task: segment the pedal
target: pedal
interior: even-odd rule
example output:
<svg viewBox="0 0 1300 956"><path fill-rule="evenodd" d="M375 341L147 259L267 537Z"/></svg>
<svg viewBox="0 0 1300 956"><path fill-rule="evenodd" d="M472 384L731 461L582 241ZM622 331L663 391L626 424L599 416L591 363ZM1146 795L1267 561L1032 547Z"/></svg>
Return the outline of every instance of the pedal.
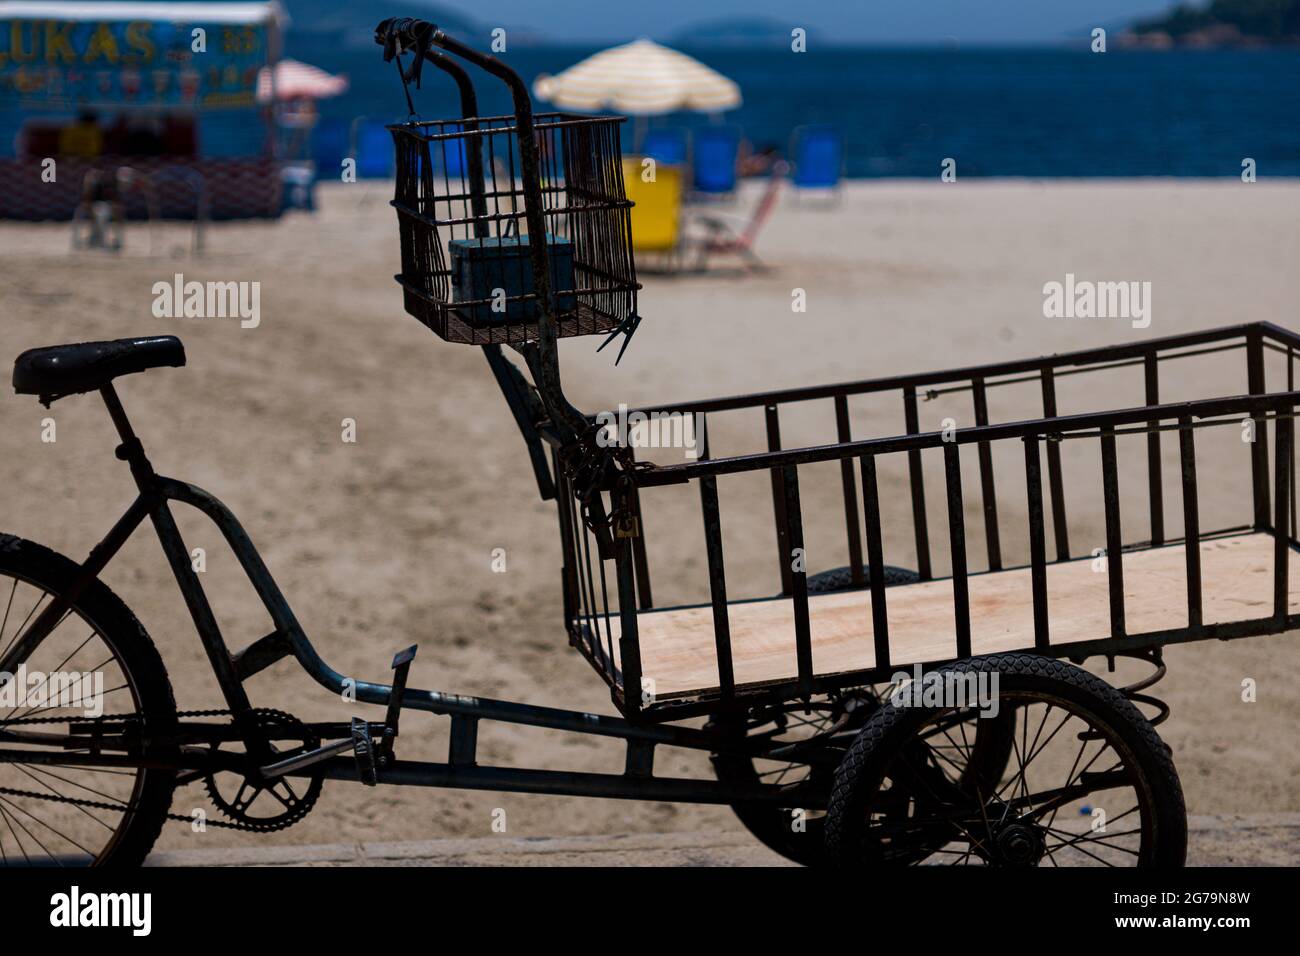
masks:
<svg viewBox="0 0 1300 956"><path fill-rule="evenodd" d="M351 721L351 731L352 743L359 779L365 786L375 786L377 782L377 775L374 748L369 729L369 724L361 718L353 717Z"/></svg>
<svg viewBox="0 0 1300 956"><path fill-rule="evenodd" d="M351 741L360 781L367 786L377 785L378 770L389 765L393 761L394 744L398 731L402 697L405 689L411 663L416 655L417 646L413 645L396 654L391 665L395 673L389 696L385 720L378 741L372 737L369 723L355 716L351 721Z"/></svg>
<svg viewBox="0 0 1300 956"><path fill-rule="evenodd" d="M386 713L383 734L379 746L378 763L381 768L387 766L393 760L394 744L398 731L402 697L405 689L410 668L417 651L417 646L413 645L395 655L392 664L394 676Z"/></svg>

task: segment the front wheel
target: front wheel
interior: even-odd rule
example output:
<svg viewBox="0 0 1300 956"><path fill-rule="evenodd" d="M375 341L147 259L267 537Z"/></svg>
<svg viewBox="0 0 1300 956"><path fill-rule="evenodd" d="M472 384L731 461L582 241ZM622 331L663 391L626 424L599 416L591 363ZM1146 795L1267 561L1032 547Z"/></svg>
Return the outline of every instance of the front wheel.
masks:
<svg viewBox="0 0 1300 956"><path fill-rule="evenodd" d="M808 763L798 757L798 747L838 754L847 746L861 720L855 720L844 699L836 697L756 709L739 718L714 717L705 728L741 739L760 740L769 748L794 747L797 753L783 759L752 757L732 752L714 753L711 758L717 780L726 784L748 788L772 786L803 794L787 803L775 802L736 803L732 808L739 820L761 843L787 859L806 867L827 864L824 839L825 799L833 777L835 761ZM809 793L821 795L809 801Z"/></svg>
<svg viewBox="0 0 1300 956"><path fill-rule="evenodd" d="M865 724L837 770L826 819L827 848L834 862L845 865L969 864L1007 866L1105 865L1110 866L1182 866L1186 850L1186 818L1182 792L1169 749L1133 704L1099 678L1062 661L1026 654L1004 654L962 661L927 675L934 684L917 705L888 703ZM975 741L991 707L1010 726L1011 757L996 778L968 773Z"/></svg>
<svg viewBox="0 0 1300 956"><path fill-rule="evenodd" d="M131 718L125 723L140 734L134 757L166 757L176 730L176 708L170 683L155 647L134 614L101 582L93 579L50 633L44 636L0 690L0 866L139 865L150 850L168 813L175 784L175 770L77 760L93 753L93 735L85 736L86 745L66 744L75 724L87 729L98 719ZM20 634L58 595L68 592L80 569L75 562L33 542L0 533L0 658L6 655Z"/></svg>

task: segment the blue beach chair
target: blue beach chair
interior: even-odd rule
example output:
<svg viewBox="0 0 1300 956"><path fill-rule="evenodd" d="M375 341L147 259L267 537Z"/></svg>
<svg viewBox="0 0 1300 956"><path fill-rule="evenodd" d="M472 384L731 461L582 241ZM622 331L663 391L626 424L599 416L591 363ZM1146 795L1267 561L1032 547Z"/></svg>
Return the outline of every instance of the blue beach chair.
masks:
<svg viewBox="0 0 1300 956"><path fill-rule="evenodd" d="M793 165L792 183L800 189L830 190L838 194L842 181L844 162L843 138L838 128L827 125L810 125L797 128L792 137L791 154Z"/></svg>
<svg viewBox="0 0 1300 956"><path fill-rule="evenodd" d="M689 145L687 133L684 129L668 128L650 129L644 136L641 151L641 155L653 158L659 164L675 166L682 166L687 163L689 154Z"/></svg>
<svg viewBox="0 0 1300 956"><path fill-rule="evenodd" d="M739 130L733 127L703 127L695 132L692 151L693 193L704 197L717 198L728 196L735 192L737 183L737 166L740 138Z"/></svg>
<svg viewBox="0 0 1300 956"><path fill-rule="evenodd" d="M392 178L394 174L394 148L392 135L385 127L385 123L369 120L362 120L354 126L354 143L358 179L377 179Z"/></svg>
<svg viewBox="0 0 1300 956"><path fill-rule="evenodd" d="M342 160L348 156L348 127L344 121L336 119L320 121L312 131L311 138L311 152L319 177L336 180L340 177Z"/></svg>
<svg viewBox="0 0 1300 956"><path fill-rule="evenodd" d="M454 181L468 175L468 166L466 148L466 139L438 140L429 144L431 159L435 169L444 171L448 180ZM442 128L442 132L448 134L459 133L462 129L461 124L449 123ZM477 138L472 141L477 145L482 141Z"/></svg>

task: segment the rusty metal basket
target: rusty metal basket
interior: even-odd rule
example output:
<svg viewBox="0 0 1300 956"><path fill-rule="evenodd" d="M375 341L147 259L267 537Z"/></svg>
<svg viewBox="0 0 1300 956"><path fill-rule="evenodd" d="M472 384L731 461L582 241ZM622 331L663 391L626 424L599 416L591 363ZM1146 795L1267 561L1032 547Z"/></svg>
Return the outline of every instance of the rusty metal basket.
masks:
<svg viewBox="0 0 1300 956"><path fill-rule="evenodd" d="M447 341L472 344L519 343L538 338L543 301L531 256L526 201L531 179L541 196L551 297L558 337L612 332L635 316L637 284L631 246L629 211L622 176L618 118L551 113L531 117L534 151L520 152L520 124L516 115L409 122L390 126L396 149L396 189L393 205L398 211L403 271L396 278L405 290L405 309Z"/></svg>

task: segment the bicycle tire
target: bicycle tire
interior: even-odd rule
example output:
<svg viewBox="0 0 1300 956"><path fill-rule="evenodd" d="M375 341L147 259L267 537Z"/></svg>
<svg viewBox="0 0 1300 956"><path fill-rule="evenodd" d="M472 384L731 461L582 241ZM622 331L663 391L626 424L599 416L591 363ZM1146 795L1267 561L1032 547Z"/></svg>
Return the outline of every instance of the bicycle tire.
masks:
<svg viewBox="0 0 1300 956"><path fill-rule="evenodd" d="M124 672L129 676L147 739L175 734L177 723L175 698L162 659L142 624L124 603L98 578L91 581L71 607L82 620L92 625L101 638L119 657ZM131 867L140 865L151 851L170 809L175 783L175 771L142 767L127 810L103 849L89 863L98 866ZM0 534L0 578L17 579L56 596L67 591L81 570L80 564L39 544L12 535Z"/></svg>

